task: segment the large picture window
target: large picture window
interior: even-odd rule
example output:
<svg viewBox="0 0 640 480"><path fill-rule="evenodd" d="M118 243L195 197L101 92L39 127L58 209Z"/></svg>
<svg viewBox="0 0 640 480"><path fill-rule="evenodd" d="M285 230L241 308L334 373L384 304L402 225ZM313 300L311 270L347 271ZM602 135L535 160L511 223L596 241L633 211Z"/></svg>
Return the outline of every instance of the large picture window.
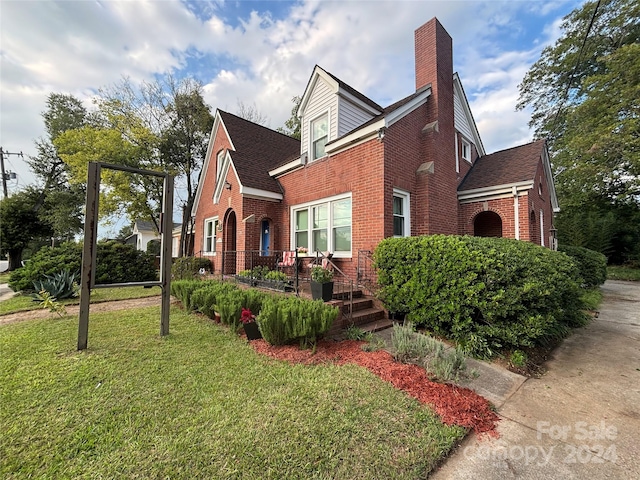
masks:
<svg viewBox="0 0 640 480"><path fill-rule="evenodd" d="M316 160L325 156L325 146L328 140L328 115L325 114L311 123L312 156L312 160Z"/></svg>
<svg viewBox="0 0 640 480"><path fill-rule="evenodd" d="M341 256L349 256L351 252L352 230L351 197L329 199L308 205L292 208L294 227L292 248L305 247L311 252L319 251L323 252L328 251Z"/></svg>
<svg viewBox="0 0 640 480"><path fill-rule="evenodd" d="M204 227L204 232L203 253L210 254L215 253L216 243L216 238L218 226L218 217L205 220Z"/></svg>

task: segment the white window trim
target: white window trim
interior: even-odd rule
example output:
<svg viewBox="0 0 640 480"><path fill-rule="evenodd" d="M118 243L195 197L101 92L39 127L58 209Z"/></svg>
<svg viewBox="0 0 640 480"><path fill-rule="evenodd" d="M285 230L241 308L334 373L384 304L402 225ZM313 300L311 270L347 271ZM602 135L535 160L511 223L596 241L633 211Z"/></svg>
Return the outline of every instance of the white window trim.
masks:
<svg viewBox="0 0 640 480"><path fill-rule="evenodd" d="M216 244L218 236L218 232L217 228L219 223L219 216L213 216L215 217L205 218L203 225L203 243L202 254L206 256L216 256ZM205 250L207 242L207 225L212 222L213 223L212 228L213 235L212 240L212 244L213 250L209 251Z"/></svg>
<svg viewBox="0 0 640 480"><path fill-rule="evenodd" d="M462 137L461 146L461 154L462 158L468 162L471 162L471 143L465 139L463 138ZM467 148L467 156L465 156L465 145Z"/></svg>
<svg viewBox="0 0 640 480"><path fill-rule="evenodd" d="M308 150L309 154L309 161L311 162L319 160L329 155L326 151L326 146L331 140L331 122L330 111L326 110L309 121L308 126L308 130L309 146ZM313 128L313 124L326 116L327 120L327 139L325 145L325 155L322 157L314 158L314 147Z"/></svg>
<svg viewBox="0 0 640 480"><path fill-rule="evenodd" d="M407 237L411 236L411 222L410 193L408 192L394 187L393 192L393 197L401 197L403 200L403 206L404 212L403 216L404 220L404 233L403 237ZM394 213L393 215L393 204L392 206L392 217L396 218ZM394 234L394 237L401 237Z"/></svg>
<svg viewBox="0 0 640 480"><path fill-rule="evenodd" d="M296 248L295 241L295 217L296 211L304 209L309 209L308 221L309 223L308 228L309 242L311 242L312 234L312 220L311 207L323 204L328 204L329 213L328 217L327 236L327 245L330 252L334 254L333 258L351 258L353 250L353 205L352 194L348 193L320 199L314 201L296 205L290 207L290 247L292 250ZM331 203L347 199L351 200L351 251L334 251L333 246L333 237L332 233L333 227L333 222L332 207Z"/></svg>
<svg viewBox="0 0 640 480"><path fill-rule="evenodd" d="M544 222L544 214L543 210L540 210L540 232L541 246L545 247L545 241Z"/></svg>
<svg viewBox="0 0 640 480"><path fill-rule="evenodd" d="M459 145L458 138L458 134L459 133L455 132L455 159L456 173L460 173L459 149L458 146Z"/></svg>

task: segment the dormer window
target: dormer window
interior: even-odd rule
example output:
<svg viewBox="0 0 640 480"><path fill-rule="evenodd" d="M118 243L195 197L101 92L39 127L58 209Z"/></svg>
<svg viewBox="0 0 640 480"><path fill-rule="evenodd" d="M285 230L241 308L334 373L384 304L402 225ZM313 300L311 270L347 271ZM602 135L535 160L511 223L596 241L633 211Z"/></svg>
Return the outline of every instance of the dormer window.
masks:
<svg viewBox="0 0 640 480"><path fill-rule="evenodd" d="M471 144L467 141L463 139L462 142L461 155L463 159L470 162L471 160Z"/></svg>
<svg viewBox="0 0 640 480"><path fill-rule="evenodd" d="M316 160L325 156L325 146L328 140L328 115L326 114L311 122L312 160Z"/></svg>

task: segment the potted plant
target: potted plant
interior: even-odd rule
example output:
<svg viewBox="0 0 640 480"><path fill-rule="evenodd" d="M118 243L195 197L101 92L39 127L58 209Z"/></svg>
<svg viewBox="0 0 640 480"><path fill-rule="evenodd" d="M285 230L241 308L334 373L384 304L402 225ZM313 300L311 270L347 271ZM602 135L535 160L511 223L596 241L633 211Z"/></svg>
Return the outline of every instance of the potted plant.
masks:
<svg viewBox="0 0 640 480"><path fill-rule="evenodd" d="M314 266L311 270L311 287L312 297L314 300L321 299L326 302L330 301L333 296L333 289L334 285L333 280L333 271L330 270L321 266Z"/></svg>
<svg viewBox="0 0 640 480"><path fill-rule="evenodd" d="M240 319L243 326L246 336L249 341L254 340L261 339L262 337L261 333L257 324L255 320L255 315L252 314L251 310L244 308L243 307Z"/></svg>

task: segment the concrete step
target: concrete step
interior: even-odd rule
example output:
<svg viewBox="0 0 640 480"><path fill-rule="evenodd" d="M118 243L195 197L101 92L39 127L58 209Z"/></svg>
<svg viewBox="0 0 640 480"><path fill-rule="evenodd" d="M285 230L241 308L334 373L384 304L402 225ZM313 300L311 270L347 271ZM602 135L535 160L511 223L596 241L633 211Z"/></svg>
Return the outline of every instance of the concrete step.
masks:
<svg viewBox="0 0 640 480"><path fill-rule="evenodd" d="M364 297L362 298L354 298L353 303L353 312L354 312L369 308L373 308L373 300L370 298ZM348 314L351 303L348 299L343 301L342 310L343 314Z"/></svg>
<svg viewBox="0 0 640 480"><path fill-rule="evenodd" d="M377 321L386 319L385 311L375 307L371 307L360 310L354 311L350 320L350 323L358 326L362 324Z"/></svg>
<svg viewBox="0 0 640 480"><path fill-rule="evenodd" d="M377 332L391 328L393 326L394 322L385 318L378 320L358 325L358 328L365 332L370 332L372 333Z"/></svg>
<svg viewBox="0 0 640 480"><path fill-rule="evenodd" d="M349 300L349 291L347 291L337 292L334 287L334 290L333 299L347 301ZM353 297L354 299L358 298L362 298L364 296L362 291L360 290L354 290L353 293Z"/></svg>

